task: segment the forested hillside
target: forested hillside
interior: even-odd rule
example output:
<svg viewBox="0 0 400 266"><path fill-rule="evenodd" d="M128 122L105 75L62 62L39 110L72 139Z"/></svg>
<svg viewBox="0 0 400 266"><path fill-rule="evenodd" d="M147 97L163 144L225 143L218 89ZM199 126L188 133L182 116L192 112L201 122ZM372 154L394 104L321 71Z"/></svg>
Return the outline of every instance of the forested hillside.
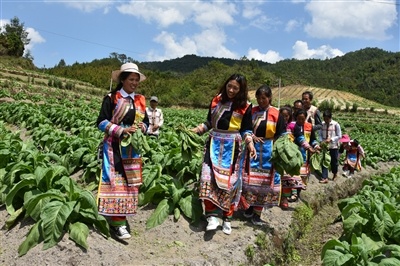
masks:
<svg viewBox="0 0 400 266"><path fill-rule="evenodd" d="M277 76L281 76L285 85L300 84L345 91L350 92L368 99L376 101L385 105L394 106L400 106L400 53L391 53L375 48L369 48L349 53L346 55L327 60L318 60L314 59L304 60L285 60L263 68Z"/></svg>
<svg viewBox="0 0 400 266"><path fill-rule="evenodd" d="M400 107L400 77L399 73L400 67L400 52L394 53L375 48L367 48L357 51L348 53L341 57L323 60L314 59L302 60L284 60L274 64L243 58L239 60L188 55L180 58L158 62L137 62L141 70L149 77L141 86L139 92L148 95L158 95L161 99L164 106L178 105L185 106L204 107L208 105L209 100L218 90L218 86L232 73L239 72L247 76L249 89L255 89L263 83L266 83L273 87L277 87L280 78L282 86L295 85L302 85L350 92L385 105ZM58 64L57 67L41 70L48 74L79 80L91 83L96 87L104 88L105 94L110 86L111 71L119 68L121 64L121 58L117 53L112 53L109 58L97 59L89 63L76 63L72 65Z"/></svg>

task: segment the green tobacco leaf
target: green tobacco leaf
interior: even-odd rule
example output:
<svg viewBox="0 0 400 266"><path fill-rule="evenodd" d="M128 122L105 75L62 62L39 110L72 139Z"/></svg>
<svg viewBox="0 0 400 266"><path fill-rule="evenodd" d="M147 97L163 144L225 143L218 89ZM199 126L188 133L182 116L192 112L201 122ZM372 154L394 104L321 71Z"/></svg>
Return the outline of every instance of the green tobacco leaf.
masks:
<svg viewBox="0 0 400 266"><path fill-rule="evenodd" d="M97 219L94 223L95 227L102 233L107 237L110 237L109 226L109 225L106 219L101 215L97 215Z"/></svg>
<svg viewBox="0 0 400 266"><path fill-rule="evenodd" d="M40 220L40 215L45 205L52 199L57 199L60 201L64 201L64 197L61 191L57 190L53 189L55 190L50 190L44 193L38 193L37 190L33 193L31 193L31 197L23 203L26 210L26 216L29 216L36 221Z"/></svg>
<svg viewBox="0 0 400 266"><path fill-rule="evenodd" d="M182 149L181 153L182 159L182 160L186 162L191 160L192 158L192 153L190 149Z"/></svg>
<svg viewBox="0 0 400 266"><path fill-rule="evenodd" d="M82 164L83 156L87 153L91 151L89 149L85 147L81 147L73 152L72 158L71 158L74 164L76 165L80 165Z"/></svg>
<svg viewBox="0 0 400 266"><path fill-rule="evenodd" d="M89 234L89 229L87 225L83 223L79 222L77 222L69 225L69 237L76 243L82 247L86 249L88 248L87 239L87 238Z"/></svg>
<svg viewBox="0 0 400 266"><path fill-rule="evenodd" d="M51 188L51 186L53 175L53 171L51 168L47 168L41 167L40 166L36 168L34 174L37 181L37 185L40 190L45 192Z"/></svg>
<svg viewBox="0 0 400 266"><path fill-rule="evenodd" d="M9 192L6 197L6 207L7 211L9 214L13 214L15 211L13 204L13 201L15 196L22 188L27 187L34 186L36 185L36 181L33 177L29 177L31 178L24 179L19 182L13 186L13 187Z"/></svg>
<svg viewBox="0 0 400 266"><path fill-rule="evenodd" d="M322 154L320 153L315 153L311 155L310 160L309 158L311 168L315 171L321 171L321 166Z"/></svg>
<svg viewBox="0 0 400 266"><path fill-rule="evenodd" d="M162 170L162 166L158 163L154 165L152 165L149 167L145 166L144 170L143 171L143 184L141 187L141 189L148 189L151 184L152 184L154 180L156 180L161 176Z"/></svg>
<svg viewBox="0 0 400 266"><path fill-rule="evenodd" d="M121 146L124 147L128 147L126 146L130 145L131 141L131 138L128 136L126 137L124 137L121 141Z"/></svg>
<svg viewBox="0 0 400 266"><path fill-rule="evenodd" d="M364 246L361 238L357 237L357 235L356 234L352 234L351 239L351 245L350 247L351 253L357 256L358 254L362 254L364 251Z"/></svg>
<svg viewBox="0 0 400 266"><path fill-rule="evenodd" d="M173 204L175 205L179 202L181 198L183 193L184 193L186 189L184 188L177 189L177 187L173 185L171 185L172 191L172 196Z"/></svg>
<svg viewBox="0 0 400 266"><path fill-rule="evenodd" d="M346 254L344 254L336 250L327 250L324 257L323 258L323 265L326 266L350 265L355 265L353 264L345 264L351 261L354 257L353 255L348 253Z"/></svg>
<svg viewBox="0 0 400 266"><path fill-rule="evenodd" d="M79 193L79 197L78 200L81 204L81 209L90 209L94 212L97 213L97 204L95 199L93 195L90 191L85 190L81 190Z"/></svg>
<svg viewBox="0 0 400 266"><path fill-rule="evenodd" d="M341 252L342 253L349 253L349 245L348 243L344 241L342 242L336 239L332 239L328 241L327 241L323 247L322 251L321 252L321 258L322 260L325 255L325 253L329 250L337 250Z"/></svg>
<svg viewBox="0 0 400 266"><path fill-rule="evenodd" d="M150 202L153 202L154 195L158 194L159 193L165 192L164 187L159 184L157 184L149 189L143 194L141 193L142 196L139 198L139 205L142 206Z"/></svg>
<svg viewBox="0 0 400 266"><path fill-rule="evenodd" d="M30 249L34 247L42 241L41 232L41 221L35 223L33 227L30 230L26 238L19 247L18 250L19 257L20 256L22 256L26 254Z"/></svg>
<svg viewBox="0 0 400 266"><path fill-rule="evenodd" d="M193 195L191 194L186 197L182 198L179 202L180 209L181 209L186 217L190 218L192 222L196 223L199 221L201 216L203 212L201 204L199 199Z"/></svg>
<svg viewBox="0 0 400 266"><path fill-rule="evenodd" d="M379 263L378 265L381 266L396 266L400 265L400 260L396 258L383 258Z"/></svg>
<svg viewBox="0 0 400 266"><path fill-rule="evenodd" d="M169 214L173 212L174 206L172 200L164 199L158 204L158 205L156 209L149 218L146 223L146 229L150 229L155 227L161 224L165 221Z"/></svg>
<svg viewBox="0 0 400 266"><path fill-rule="evenodd" d="M61 178L54 183L54 187L57 187L60 191L64 191L67 192L68 198L71 200L75 200L74 196L75 188L75 184L73 180L68 176L62 176ZM76 197L79 195L75 195Z"/></svg>
<svg viewBox="0 0 400 266"><path fill-rule="evenodd" d="M397 223L393 226L393 230L391 236L391 238L395 240L398 243L400 243L400 218Z"/></svg>
<svg viewBox="0 0 400 266"><path fill-rule="evenodd" d="M359 224L363 225L367 223L368 221L369 220L365 219L358 214L357 213L353 213L343 221L343 227L345 232L352 232L357 225Z"/></svg>
<svg viewBox="0 0 400 266"><path fill-rule="evenodd" d="M325 168L330 169L331 156L330 156L329 152L325 152L323 153L322 164Z"/></svg>
<svg viewBox="0 0 400 266"><path fill-rule="evenodd" d="M374 251L379 249L383 247L384 246L384 242L382 241L376 241L370 238L370 237L363 233L361 236L363 242L366 250L370 251Z"/></svg>
<svg viewBox="0 0 400 266"><path fill-rule="evenodd" d="M45 205L43 210L41 216L43 227L44 244L43 249L47 249L57 244L61 237L63 233L65 223L66 223L69 216L73 210L73 208L76 203L75 201L71 202L52 201Z"/></svg>
<svg viewBox="0 0 400 266"><path fill-rule="evenodd" d="M1 149L0 152L0 168L5 167L7 164L11 155L11 152L7 149Z"/></svg>
<svg viewBox="0 0 400 266"><path fill-rule="evenodd" d="M23 215L24 210L23 206L22 208L20 208L12 214L8 218L6 221L6 228L8 229L12 227L15 223L17 219L21 216L22 213Z"/></svg>
<svg viewBox="0 0 400 266"><path fill-rule="evenodd" d="M341 212L343 217L346 218L350 216L355 213L355 214L359 214L361 212L365 212L365 207L360 201L359 197L351 197L352 200L346 201L346 205L342 205L340 202L338 205L340 209L342 206Z"/></svg>
<svg viewBox="0 0 400 266"><path fill-rule="evenodd" d="M177 206L174 210L174 218L176 221L179 220L180 216L180 210Z"/></svg>

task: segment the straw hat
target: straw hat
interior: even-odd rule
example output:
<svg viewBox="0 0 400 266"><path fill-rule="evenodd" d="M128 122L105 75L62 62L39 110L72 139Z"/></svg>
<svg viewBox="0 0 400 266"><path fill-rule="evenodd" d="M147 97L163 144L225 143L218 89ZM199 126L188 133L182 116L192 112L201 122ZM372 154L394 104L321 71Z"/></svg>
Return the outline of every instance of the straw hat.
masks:
<svg viewBox="0 0 400 266"><path fill-rule="evenodd" d="M124 72L130 72L139 74L140 78L140 82L144 81L146 78L146 76L140 72L138 67L136 64L132 63L126 63L122 65L121 66L120 70L116 70L112 71L112 80L116 82L120 82L119 78L121 73Z"/></svg>

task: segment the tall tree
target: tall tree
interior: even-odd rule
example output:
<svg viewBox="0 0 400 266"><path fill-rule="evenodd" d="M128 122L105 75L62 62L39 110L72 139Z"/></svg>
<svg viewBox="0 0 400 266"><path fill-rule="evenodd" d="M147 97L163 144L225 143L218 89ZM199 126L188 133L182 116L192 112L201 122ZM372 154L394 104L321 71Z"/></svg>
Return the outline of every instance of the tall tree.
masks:
<svg viewBox="0 0 400 266"><path fill-rule="evenodd" d="M1 28L0 39L0 51L2 54L19 57L23 56L25 48L25 45L28 45L30 41L28 38L28 33L24 27L24 23L20 23L19 18L15 17L11 19L10 23L5 25L3 30Z"/></svg>
<svg viewBox="0 0 400 266"><path fill-rule="evenodd" d="M56 67L61 67L59 68L64 67L66 66L66 63L64 59L61 59Z"/></svg>

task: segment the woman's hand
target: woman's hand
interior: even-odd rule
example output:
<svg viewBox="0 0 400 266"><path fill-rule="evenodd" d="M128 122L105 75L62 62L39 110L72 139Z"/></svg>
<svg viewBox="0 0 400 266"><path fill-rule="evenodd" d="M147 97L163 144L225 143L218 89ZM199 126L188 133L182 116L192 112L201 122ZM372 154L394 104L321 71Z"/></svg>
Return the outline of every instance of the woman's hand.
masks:
<svg viewBox="0 0 400 266"><path fill-rule="evenodd" d="M254 142L258 143L259 142L264 143L264 141L262 137L258 137L254 135L253 137L252 137Z"/></svg>
<svg viewBox="0 0 400 266"><path fill-rule="evenodd" d="M255 149L254 144L253 142L249 142L251 143L247 144L247 149L249 150L249 154L250 158L254 159L254 161L257 157L257 154Z"/></svg>
<svg viewBox="0 0 400 266"><path fill-rule="evenodd" d="M136 132L136 131L138 127L136 125L132 125L131 127L124 128L123 133L129 135L130 135L135 132Z"/></svg>
<svg viewBox="0 0 400 266"><path fill-rule="evenodd" d="M321 142L326 143L328 144L332 141L330 137L329 137L325 140Z"/></svg>
<svg viewBox="0 0 400 266"><path fill-rule="evenodd" d="M143 122L139 122L138 125L138 127L136 129L140 128L143 133L145 133L146 129L145 124Z"/></svg>

